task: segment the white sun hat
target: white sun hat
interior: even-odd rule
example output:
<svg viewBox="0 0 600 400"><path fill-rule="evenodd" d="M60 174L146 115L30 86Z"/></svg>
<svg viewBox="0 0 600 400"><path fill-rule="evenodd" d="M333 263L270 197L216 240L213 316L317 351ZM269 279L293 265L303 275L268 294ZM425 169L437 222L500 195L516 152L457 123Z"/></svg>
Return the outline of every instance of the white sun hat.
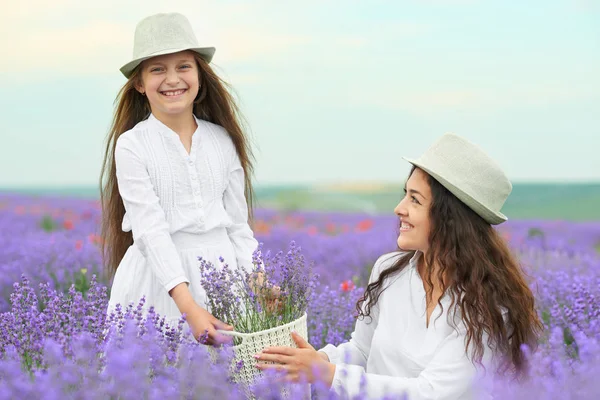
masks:
<svg viewBox="0 0 600 400"><path fill-rule="evenodd" d="M178 13L160 13L145 18L137 24L134 37L133 56L131 60L119 69L125 77L129 78L136 67L145 60L155 56L175 53L186 50L190 50L196 52L209 64L215 52L215 47L200 47L190 23L186 17Z"/></svg>
<svg viewBox="0 0 600 400"><path fill-rule="evenodd" d="M497 225L506 221L507 217L500 211L512 190L512 184L497 163L493 160L478 146L455 134L449 133L439 138L421 157L415 160L403 157L408 162L428 173L466 205L490 224Z"/></svg>

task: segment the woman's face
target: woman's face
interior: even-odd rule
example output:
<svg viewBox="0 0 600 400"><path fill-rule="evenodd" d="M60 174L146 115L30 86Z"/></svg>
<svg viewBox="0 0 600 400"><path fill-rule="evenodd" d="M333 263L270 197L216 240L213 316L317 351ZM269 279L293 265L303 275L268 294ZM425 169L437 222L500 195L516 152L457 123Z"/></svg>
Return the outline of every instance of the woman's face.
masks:
<svg viewBox="0 0 600 400"><path fill-rule="evenodd" d="M137 89L146 95L150 105L152 113L159 117L166 117L193 112L193 103L198 93L200 84L198 67L193 54L190 50L182 52L154 57L143 62L142 66L142 85Z"/></svg>
<svg viewBox="0 0 600 400"><path fill-rule="evenodd" d="M416 250L426 253L429 247L430 219L429 213L432 202L432 195L428 180L428 174L416 167L406 183L405 190L405 196L396 207L394 211L400 217L401 223L400 234L397 241L399 247L403 250L409 251Z"/></svg>

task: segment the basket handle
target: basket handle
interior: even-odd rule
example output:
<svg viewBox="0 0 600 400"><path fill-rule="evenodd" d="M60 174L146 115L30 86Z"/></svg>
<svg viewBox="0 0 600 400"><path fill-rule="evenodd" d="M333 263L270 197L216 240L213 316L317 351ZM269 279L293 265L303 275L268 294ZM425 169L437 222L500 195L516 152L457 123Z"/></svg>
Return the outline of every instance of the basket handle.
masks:
<svg viewBox="0 0 600 400"><path fill-rule="evenodd" d="M238 346L243 344L245 341L245 340L249 335L250 334L241 333L233 331L221 330L216 330L216 332L225 336L228 336L240 338L242 339L242 341Z"/></svg>

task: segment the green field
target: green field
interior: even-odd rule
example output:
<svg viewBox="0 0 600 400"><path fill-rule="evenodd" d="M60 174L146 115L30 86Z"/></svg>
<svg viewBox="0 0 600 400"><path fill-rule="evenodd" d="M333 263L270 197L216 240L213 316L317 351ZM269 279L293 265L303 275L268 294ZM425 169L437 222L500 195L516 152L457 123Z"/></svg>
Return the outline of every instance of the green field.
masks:
<svg viewBox="0 0 600 400"><path fill-rule="evenodd" d="M256 185L256 207L275 208L283 211L304 210L311 210L357 212L365 212L374 214L391 213L402 195L401 185L379 184L356 184L340 186L278 185ZM502 211L511 219L561 219L577 221L592 220L600 220L600 183L578 184L554 183L514 183L513 191ZM46 195L69 196L98 198L98 189L93 187L72 187L58 188L2 188L0 192L16 192L28 195Z"/></svg>
<svg viewBox="0 0 600 400"><path fill-rule="evenodd" d="M512 219L562 219L579 221L588 220L600 220L600 184L514 184L512 193L505 205L503 212ZM403 190L401 186L388 185L372 190L335 189L308 187L263 187L257 189L258 206L287 210L304 209L352 211L361 211L373 213L391 213L402 195Z"/></svg>

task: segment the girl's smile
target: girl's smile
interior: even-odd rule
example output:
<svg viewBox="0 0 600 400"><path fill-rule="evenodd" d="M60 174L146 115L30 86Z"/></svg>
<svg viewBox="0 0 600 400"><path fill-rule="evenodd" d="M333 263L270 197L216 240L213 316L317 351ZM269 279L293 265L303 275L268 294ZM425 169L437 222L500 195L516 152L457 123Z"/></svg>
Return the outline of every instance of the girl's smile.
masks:
<svg viewBox="0 0 600 400"><path fill-rule="evenodd" d="M187 89L177 89L179 90L160 91L159 93L168 98L175 99L177 99L181 97L181 95L187 91Z"/></svg>

